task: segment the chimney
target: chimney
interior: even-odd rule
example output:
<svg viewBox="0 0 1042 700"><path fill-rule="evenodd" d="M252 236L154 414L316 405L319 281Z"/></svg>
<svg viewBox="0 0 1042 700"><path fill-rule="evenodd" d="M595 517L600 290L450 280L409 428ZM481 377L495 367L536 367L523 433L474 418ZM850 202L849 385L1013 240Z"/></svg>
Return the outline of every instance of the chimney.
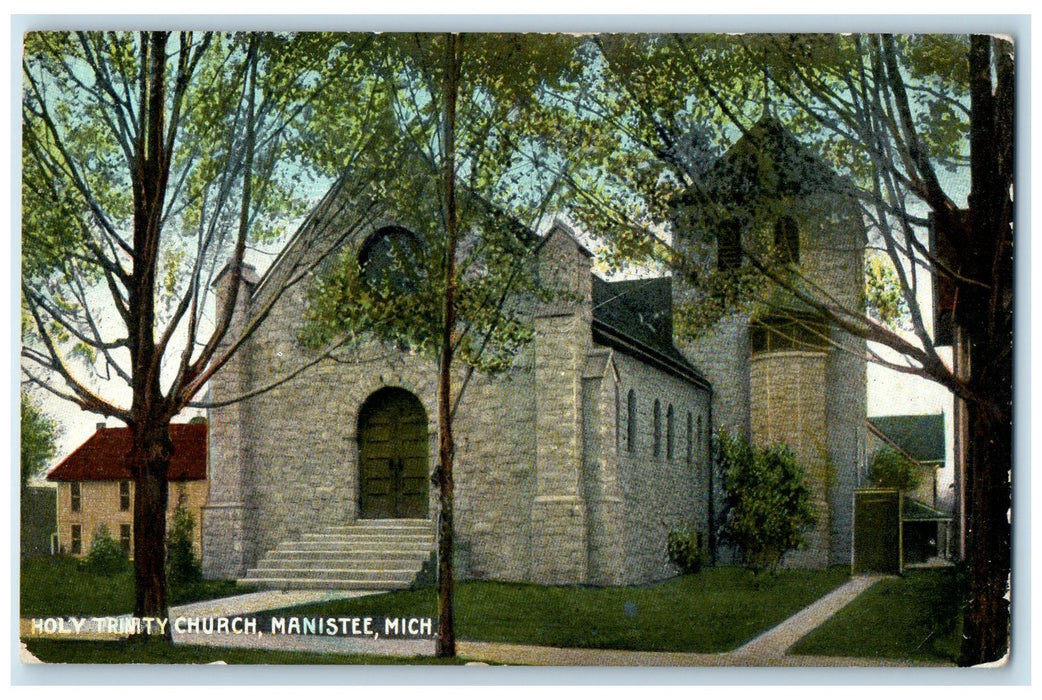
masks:
<svg viewBox="0 0 1042 700"><path fill-rule="evenodd" d="M106 427L106 423L105 421L101 421L96 424L96 429L100 431Z"/></svg>

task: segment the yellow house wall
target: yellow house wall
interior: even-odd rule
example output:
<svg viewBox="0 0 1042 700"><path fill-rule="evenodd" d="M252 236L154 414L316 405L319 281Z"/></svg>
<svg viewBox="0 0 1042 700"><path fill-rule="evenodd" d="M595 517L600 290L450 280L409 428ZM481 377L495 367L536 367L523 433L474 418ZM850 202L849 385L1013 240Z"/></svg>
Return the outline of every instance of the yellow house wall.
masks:
<svg viewBox="0 0 1042 700"><path fill-rule="evenodd" d="M119 480L106 481L79 481L81 488L81 507L79 512L71 512L72 482L59 482L57 492L57 524L60 549L62 553L71 553L72 525L81 525L81 557L89 552L91 540L96 530L104 525L113 539L119 540L121 524L129 524L133 535L133 513L134 483L130 483L130 510L120 511ZM207 499L208 486L205 480L170 483L167 528L172 525L174 513L182 493L184 493L185 502L194 519L193 541L196 553L201 556L201 513Z"/></svg>

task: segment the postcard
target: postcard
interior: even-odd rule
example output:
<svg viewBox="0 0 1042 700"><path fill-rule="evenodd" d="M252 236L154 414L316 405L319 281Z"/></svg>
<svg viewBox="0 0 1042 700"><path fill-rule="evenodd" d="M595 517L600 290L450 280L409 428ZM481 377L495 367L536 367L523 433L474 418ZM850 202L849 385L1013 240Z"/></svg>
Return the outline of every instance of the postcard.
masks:
<svg viewBox="0 0 1042 700"><path fill-rule="evenodd" d="M1011 554L1016 36L988 33L781 33L441 31L301 30L184 31L174 22L168 30L30 29L21 37L21 412L20 661L36 678L61 664L451 665L695 667L952 667L1009 662Z"/></svg>

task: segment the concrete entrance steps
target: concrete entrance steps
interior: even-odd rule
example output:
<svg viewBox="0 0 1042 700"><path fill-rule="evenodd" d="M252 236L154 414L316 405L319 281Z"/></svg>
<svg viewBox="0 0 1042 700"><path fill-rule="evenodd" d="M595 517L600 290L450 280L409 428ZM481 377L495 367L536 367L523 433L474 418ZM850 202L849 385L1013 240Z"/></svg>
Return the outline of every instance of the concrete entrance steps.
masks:
<svg viewBox="0 0 1042 700"><path fill-rule="evenodd" d="M267 553L239 582L244 585L283 590L388 590L409 588L436 547L433 521L420 519L389 519L385 520L360 520L345 526L330 526L316 532L304 533L297 539L280 543L277 548Z"/></svg>

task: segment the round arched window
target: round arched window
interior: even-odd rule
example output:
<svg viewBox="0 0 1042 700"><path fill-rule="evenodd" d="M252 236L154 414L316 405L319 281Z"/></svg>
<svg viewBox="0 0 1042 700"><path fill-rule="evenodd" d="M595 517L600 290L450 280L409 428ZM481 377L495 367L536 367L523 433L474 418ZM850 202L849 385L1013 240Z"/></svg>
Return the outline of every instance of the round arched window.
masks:
<svg viewBox="0 0 1042 700"><path fill-rule="evenodd" d="M360 249L358 259L364 282L373 290L384 293L407 293L417 291L420 279L423 247L418 236L405 228L394 226L388 226L375 231L365 242Z"/></svg>

